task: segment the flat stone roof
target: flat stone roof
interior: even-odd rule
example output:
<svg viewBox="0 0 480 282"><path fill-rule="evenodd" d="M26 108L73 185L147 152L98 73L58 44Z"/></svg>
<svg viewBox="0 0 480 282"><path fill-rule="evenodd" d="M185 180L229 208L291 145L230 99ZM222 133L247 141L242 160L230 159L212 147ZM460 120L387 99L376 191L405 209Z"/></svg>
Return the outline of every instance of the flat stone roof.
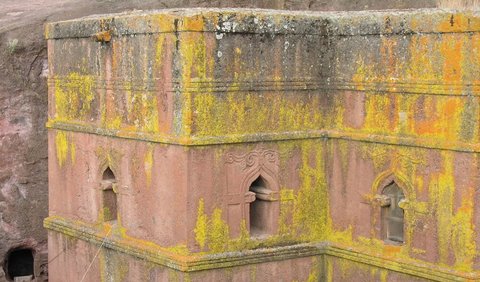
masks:
<svg viewBox="0 0 480 282"><path fill-rule="evenodd" d="M46 24L45 35L47 39L74 38L80 38L89 37L99 32L110 30L113 36L121 36L141 34L185 32L247 33L282 34L299 34L352 36L357 35L401 34L422 33L467 32L480 32L480 11L463 11L436 9L397 10L342 12L317 12L256 9L233 9L189 8L187 9L172 9L145 11L136 11L123 13L99 15L94 15L77 19Z"/></svg>

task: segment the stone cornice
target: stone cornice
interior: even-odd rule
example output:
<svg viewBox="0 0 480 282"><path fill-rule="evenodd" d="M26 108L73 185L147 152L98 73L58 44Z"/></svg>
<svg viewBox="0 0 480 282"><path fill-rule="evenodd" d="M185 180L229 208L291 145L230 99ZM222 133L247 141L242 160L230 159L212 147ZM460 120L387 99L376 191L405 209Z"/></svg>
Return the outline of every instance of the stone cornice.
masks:
<svg viewBox="0 0 480 282"><path fill-rule="evenodd" d="M113 36L120 36L159 33L197 32L234 33L302 34L325 36L399 35L421 33L441 33L474 32L480 31L480 20L478 12L432 9L388 11L327 12L286 11L259 9L171 9L148 11L137 11L124 13L104 15L96 15L77 19L46 24L45 35L47 39L74 38L90 37L95 34L106 30L111 31ZM453 16L453 21L459 19L460 24L450 25Z"/></svg>
<svg viewBox="0 0 480 282"><path fill-rule="evenodd" d="M240 134L217 136L198 136L182 137L168 136L138 132L124 132L120 130L105 129L82 124L77 124L66 122L52 120L47 123L46 127L51 129L99 135L108 137L144 141L165 144L184 146L199 146L231 144L250 142L270 142L309 139L337 139L370 143L389 145L393 145L431 149L475 153L480 153L480 143L438 140L433 138L425 137L402 136L378 134L363 132L332 130L328 129L324 130L315 130L295 131L272 133Z"/></svg>
<svg viewBox="0 0 480 282"><path fill-rule="evenodd" d="M168 248L164 248L150 242L145 243L139 240L122 238L118 236L112 235L107 236L107 232L101 231L93 226L77 221L73 221L59 217L47 217L44 222L44 227L49 230L53 231L100 246L118 251L145 260L181 271L188 272L244 265L265 262L320 255L324 253L324 248L320 248L316 245L308 244L302 244L278 247L213 254L180 254Z"/></svg>
<svg viewBox="0 0 480 282"><path fill-rule="evenodd" d="M100 246L181 271L188 272L237 266L315 256L334 257L410 275L435 281L480 281L480 272L460 272L448 267L439 266L425 262L385 257L364 253L353 248L326 242L320 243L305 243L287 246L265 248L249 250L211 254L179 254L168 248L164 248L152 243L144 244L133 238L124 238L112 235L93 226L77 221L70 220L60 217L52 216L45 219L44 224L46 229Z"/></svg>

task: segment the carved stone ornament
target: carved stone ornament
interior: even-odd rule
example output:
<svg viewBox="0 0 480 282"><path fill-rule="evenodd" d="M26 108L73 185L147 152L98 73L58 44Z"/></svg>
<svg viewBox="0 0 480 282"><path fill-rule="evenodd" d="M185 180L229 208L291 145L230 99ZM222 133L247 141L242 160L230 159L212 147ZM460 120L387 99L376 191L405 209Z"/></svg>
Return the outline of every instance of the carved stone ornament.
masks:
<svg viewBox="0 0 480 282"><path fill-rule="evenodd" d="M278 165L278 158L279 160L278 152L273 150L259 149L245 154L235 155L232 153L228 153L226 156L226 163L232 164L233 163L240 163L243 168L247 169L253 166L257 166L261 167L265 165L263 164L269 163L273 164Z"/></svg>

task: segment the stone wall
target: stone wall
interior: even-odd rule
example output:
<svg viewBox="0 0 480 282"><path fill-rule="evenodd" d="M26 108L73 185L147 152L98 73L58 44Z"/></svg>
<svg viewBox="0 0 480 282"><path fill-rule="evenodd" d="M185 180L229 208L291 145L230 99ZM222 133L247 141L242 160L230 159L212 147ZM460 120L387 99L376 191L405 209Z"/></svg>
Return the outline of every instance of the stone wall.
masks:
<svg viewBox="0 0 480 282"><path fill-rule="evenodd" d="M477 200L479 136L478 69L480 20L478 13L436 10L321 13L242 9L189 9L103 15L50 24L46 28L49 50L49 142L50 216L46 222L52 259L70 241L56 233L98 245L130 255L130 263L139 258L187 272L205 271L207 277L222 268L323 255L327 277L350 280L355 276L406 281L408 276L440 281L479 279ZM74 268L60 268L74 257L83 257L91 249L76 241L75 250L52 263L51 279L80 273ZM109 167L115 176L116 208L105 204L103 176ZM101 260L95 263L95 274L123 272L128 276L135 271L117 261L105 266ZM394 221L385 216L393 205L403 210ZM386 197L386 191L397 186L403 196ZM111 221L110 210L115 210L115 219ZM275 273L275 263L266 268Z"/></svg>
<svg viewBox="0 0 480 282"><path fill-rule="evenodd" d="M124 1L88 1L66 0L61 1L43 0L41 1L23 1L3 3L0 9L0 223L0 264L8 253L13 248L24 247L31 248L39 254L45 252L46 234L42 226L42 220L47 214L47 140L45 127L47 107L46 73L48 73L46 43L43 37L43 25L46 22L79 17L96 13L106 13L137 9L185 7L252 7L297 10L348 10L435 7L435 0L413 1L346 0L334 1L325 0L315 1L277 1L273 0L255 1ZM0 268L0 280L6 279Z"/></svg>

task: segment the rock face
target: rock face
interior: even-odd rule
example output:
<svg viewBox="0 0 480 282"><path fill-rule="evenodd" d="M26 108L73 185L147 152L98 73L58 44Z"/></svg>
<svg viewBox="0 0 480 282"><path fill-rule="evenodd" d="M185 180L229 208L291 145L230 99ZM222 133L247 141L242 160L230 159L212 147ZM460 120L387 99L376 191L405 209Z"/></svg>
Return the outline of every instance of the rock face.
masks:
<svg viewBox="0 0 480 282"><path fill-rule="evenodd" d="M46 252L46 238L45 233L42 229L42 218L48 214L45 208L47 204L47 154L46 145L45 114L47 103L45 95L46 87L45 77L46 59L46 48L40 33L24 37L14 31L0 34L2 43L0 49L0 200L0 261L4 261L10 251L17 248L35 249L40 259L42 253ZM5 279L0 269L0 280Z"/></svg>
<svg viewBox="0 0 480 282"><path fill-rule="evenodd" d="M65 0L61 1L43 0L41 1L23 1L3 3L0 9L0 261L3 267L0 271L0 280L6 280L3 270L7 269L7 258L17 249L33 250L36 258L34 266L37 276L43 271L40 261L45 261L46 241L46 234L41 222L47 215L47 140L45 127L47 108L47 90L45 77L48 72L46 42L43 37L43 22L67 19L98 13L116 12L135 9L187 7L253 7L298 10L344 10L434 7L434 1L380 1L376 0L354 1L272 1L141 1L87 1Z"/></svg>

